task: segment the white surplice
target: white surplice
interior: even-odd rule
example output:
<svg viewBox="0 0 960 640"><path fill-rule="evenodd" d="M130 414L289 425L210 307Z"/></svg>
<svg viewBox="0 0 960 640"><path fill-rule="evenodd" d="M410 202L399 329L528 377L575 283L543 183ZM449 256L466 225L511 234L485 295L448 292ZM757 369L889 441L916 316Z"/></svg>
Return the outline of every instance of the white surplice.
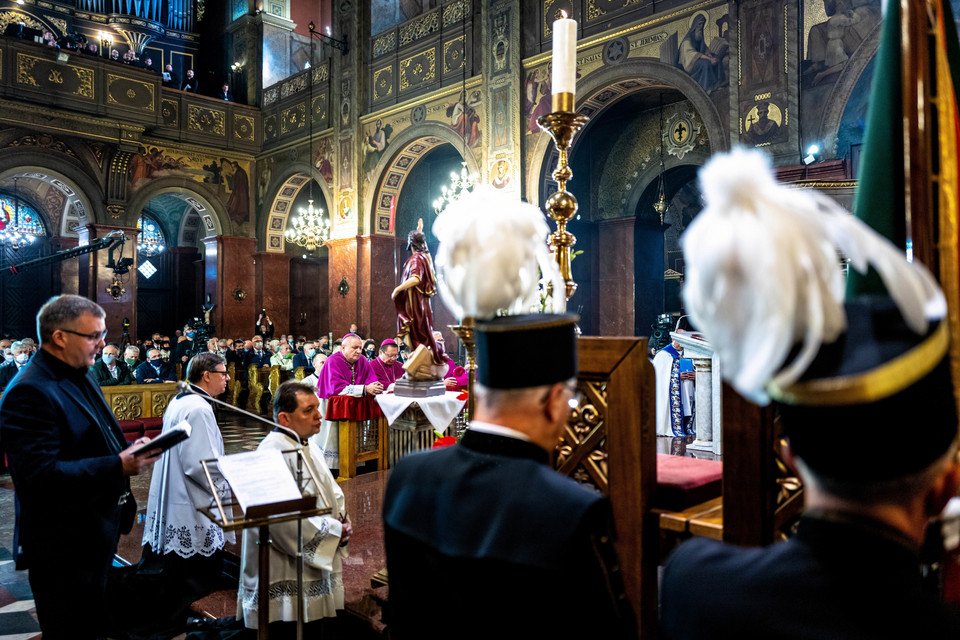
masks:
<svg viewBox="0 0 960 640"><path fill-rule="evenodd" d="M186 419L192 429L190 437L165 452L154 466L150 486L142 545L149 545L159 555L174 552L185 559L198 554L208 557L223 547L226 541L235 542L234 532L226 533L196 509L211 505L212 499L201 461L224 455L223 440L212 409L207 400L196 394L179 395L171 400L164 414L162 434ZM212 465L211 473L221 498L229 496L229 487Z"/></svg>
<svg viewBox="0 0 960 640"><path fill-rule="evenodd" d="M303 582L305 597L304 621L308 622L336 615L344 606L344 592L342 578L342 559L348 555L347 546L339 547L342 525L339 516L346 513L343 493L333 478L318 447L311 441L306 447L305 461L319 482L319 493L334 511L329 515L302 519L304 565ZM271 525L269 604L269 621L297 621L297 521ZM241 577L238 592L237 619L243 619L247 628L256 628L258 611L258 566L259 532L256 527L243 531L241 562ZM299 439L279 430L268 434L257 449L287 451L301 447ZM284 454L292 475L296 473L296 455ZM317 495L317 487L311 482L306 486L305 495Z"/></svg>

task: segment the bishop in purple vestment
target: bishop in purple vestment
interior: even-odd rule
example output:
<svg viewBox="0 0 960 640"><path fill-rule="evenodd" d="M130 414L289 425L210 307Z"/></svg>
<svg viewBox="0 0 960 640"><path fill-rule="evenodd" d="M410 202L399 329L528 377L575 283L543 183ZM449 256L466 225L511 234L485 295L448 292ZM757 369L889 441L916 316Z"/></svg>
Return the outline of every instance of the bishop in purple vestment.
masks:
<svg viewBox="0 0 960 640"><path fill-rule="evenodd" d="M355 334L348 334L342 339L341 350L328 358L318 373L317 393L321 401L320 412L325 418L327 407L327 400L333 396L346 395L359 398L365 394L374 395L382 393L384 386L377 380L377 376L370 364L361 354L362 340ZM320 449L329 468L339 470L339 422L324 419L319 433L311 437Z"/></svg>

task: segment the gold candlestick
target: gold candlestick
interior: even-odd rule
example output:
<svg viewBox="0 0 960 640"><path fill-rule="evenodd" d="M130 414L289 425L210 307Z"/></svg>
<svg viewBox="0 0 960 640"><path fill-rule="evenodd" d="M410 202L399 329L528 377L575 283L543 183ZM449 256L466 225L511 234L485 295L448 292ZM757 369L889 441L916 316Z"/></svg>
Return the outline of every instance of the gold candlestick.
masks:
<svg viewBox="0 0 960 640"><path fill-rule="evenodd" d="M467 410L468 420L474 420L474 389L477 369L476 356L475 331L475 318L467 316L463 318L460 325L449 325L449 327L458 337L464 345L466 350L467 358L466 368L468 373L468 387Z"/></svg>
<svg viewBox="0 0 960 640"><path fill-rule="evenodd" d="M552 219L556 222L557 229L550 237L550 245L554 251L561 275L565 282L565 296L568 301L577 289L577 283L572 279L571 266L571 249L576 243L576 237L566 230L566 226L576 215L578 204L576 198L566 190L566 182L572 178L572 172L568 163L568 151L577 132L585 126L589 118L571 111L564 110L540 116L537 121L541 129L549 133L553 139L559 154L557 166L551 176L558 182L558 190L547 199L546 206Z"/></svg>

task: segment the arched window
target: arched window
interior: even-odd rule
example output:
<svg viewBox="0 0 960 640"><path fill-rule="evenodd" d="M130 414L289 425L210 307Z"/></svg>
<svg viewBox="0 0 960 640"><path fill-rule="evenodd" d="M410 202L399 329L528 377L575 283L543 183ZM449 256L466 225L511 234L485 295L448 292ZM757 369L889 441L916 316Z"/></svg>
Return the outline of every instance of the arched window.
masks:
<svg viewBox="0 0 960 640"><path fill-rule="evenodd" d="M33 207L23 200L6 193L0 193L0 221L3 225L3 231L38 237L47 235L38 213Z"/></svg>
<svg viewBox="0 0 960 640"><path fill-rule="evenodd" d="M165 249L165 239L159 224L153 218L141 214L137 222L137 226L140 231L137 244L137 249L140 254L149 257L159 254Z"/></svg>

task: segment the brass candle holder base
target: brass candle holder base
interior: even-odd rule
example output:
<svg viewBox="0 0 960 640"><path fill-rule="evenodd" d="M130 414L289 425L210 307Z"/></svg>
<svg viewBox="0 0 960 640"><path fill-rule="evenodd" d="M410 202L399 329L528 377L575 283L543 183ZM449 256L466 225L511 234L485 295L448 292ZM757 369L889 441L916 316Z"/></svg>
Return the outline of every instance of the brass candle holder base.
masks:
<svg viewBox="0 0 960 640"><path fill-rule="evenodd" d="M475 403L474 396L474 391L477 367L476 358L475 325L475 318L471 317L464 317L461 321L461 325L449 325L449 327L457 336L464 345L466 350L467 358L466 369L468 373L468 383L467 414L468 420L473 420Z"/></svg>
<svg viewBox="0 0 960 640"><path fill-rule="evenodd" d="M538 117L537 122L541 129L550 134L559 153L557 165L551 176L558 182L558 190L547 199L546 206L550 216L556 223L557 229L550 237L549 243L553 250L562 276L565 282L565 299L569 300L577 289L577 283L573 280L571 270L571 248L576 244L576 237L566 230L566 226L575 216L578 209L577 199L566 188L566 182L572 178L572 172L568 163L568 151L576 134L589 122L589 118L571 111L558 111Z"/></svg>

